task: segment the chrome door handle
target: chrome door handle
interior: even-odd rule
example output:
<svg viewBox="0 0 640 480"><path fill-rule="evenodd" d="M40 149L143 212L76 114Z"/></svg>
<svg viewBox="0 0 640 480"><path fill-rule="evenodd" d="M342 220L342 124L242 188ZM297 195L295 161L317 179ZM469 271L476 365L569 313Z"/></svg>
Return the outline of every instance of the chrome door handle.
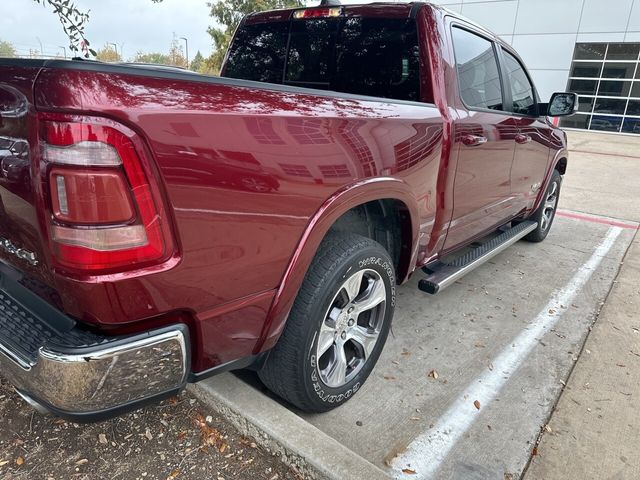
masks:
<svg viewBox="0 0 640 480"><path fill-rule="evenodd" d="M515 136L515 139L516 143L521 144L526 144L531 142L532 140L532 138L528 135L523 134L519 134Z"/></svg>
<svg viewBox="0 0 640 480"><path fill-rule="evenodd" d="M474 135L469 134L462 137L462 142L465 146L469 146L469 147L482 145L488 142L487 137Z"/></svg>

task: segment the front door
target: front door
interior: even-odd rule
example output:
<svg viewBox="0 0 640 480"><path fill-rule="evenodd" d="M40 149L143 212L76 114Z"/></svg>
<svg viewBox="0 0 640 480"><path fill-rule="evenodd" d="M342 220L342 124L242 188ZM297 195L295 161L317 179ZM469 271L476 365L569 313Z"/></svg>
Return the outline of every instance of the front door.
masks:
<svg viewBox="0 0 640 480"><path fill-rule="evenodd" d="M518 130L515 140L515 152L511 176L511 187L515 203L520 211L532 208L543 184L550 160L550 145L553 140L552 135L552 129L545 116L540 116L535 89L523 65L518 58L506 50L501 48L507 93L511 96L511 109L518 126Z"/></svg>

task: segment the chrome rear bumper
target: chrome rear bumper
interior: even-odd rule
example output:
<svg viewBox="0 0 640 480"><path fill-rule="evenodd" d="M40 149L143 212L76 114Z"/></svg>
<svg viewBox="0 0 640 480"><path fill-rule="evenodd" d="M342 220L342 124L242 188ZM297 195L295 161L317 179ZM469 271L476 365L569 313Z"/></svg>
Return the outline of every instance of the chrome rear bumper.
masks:
<svg viewBox="0 0 640 480"><path fill-rule="evenodd" d="M39 348L36 364L27 366L19 364L7 354L0 355L0 372L15 386L19 393L52 413L77 420L94 420L116 414L125 409L135 408L146 401L152 401L179 391L186 383L189 372L188 336L185 326L180 325L139 335L107 342L100 346L58 349L48 346Z"/></svg>
<svg viewBox="0 0 640 480"><path fill-rule="evenodd" d="M75 321L54 308L19 283L19 273L0 263L0 374L10 382L22 396L32 404L58 415L78 421L92 421L116 415L121 412L178 392L187 382L190 372L189 332L185 324L178 324L134 335L114 337L98 335L81 329Z"/></svg>

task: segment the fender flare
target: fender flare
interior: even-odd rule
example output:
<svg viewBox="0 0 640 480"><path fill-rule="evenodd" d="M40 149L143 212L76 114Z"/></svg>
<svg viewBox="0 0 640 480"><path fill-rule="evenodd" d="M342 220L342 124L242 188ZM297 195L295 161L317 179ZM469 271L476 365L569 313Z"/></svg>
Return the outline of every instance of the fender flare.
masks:
<svg viewBox="0 0 640 480"><path fill-rule="evenodd" d="M540 188L539 194L534 205L529 214L536 211L539 207L550 182L552 174L559 162L562 158L568 159L569 153L566 148L562 148L556 152L553 159L550 163L541 187Z"/></svg>
<svg viewBox="0 0 640 480"><path fill-rule="evenodd" d="M254 354L270 349L275 345L284 328L288 315L309 267L322 241L333 225L344 213L357 206L371 201L389 199L400 201L406 206L410 216L412 245L409 263L409 271L400 278L398 283L402 283L411 271L411 265L415 265L416 247L419 236L419 219L418 204L409 186L402 180L390 177L380 177L360 181L342 188L327 199L310 219L286 269L273 300L260 337L254 348Z"/></svg>
<svg viewBox="0 0 640 480"><path fill-rule="evenodd" d="M563 148L557 151L552 162L552 168L551 170L555 169L559 162L562 158L568 159L569 155L569 150L565 147L563 147Z"/></svg>

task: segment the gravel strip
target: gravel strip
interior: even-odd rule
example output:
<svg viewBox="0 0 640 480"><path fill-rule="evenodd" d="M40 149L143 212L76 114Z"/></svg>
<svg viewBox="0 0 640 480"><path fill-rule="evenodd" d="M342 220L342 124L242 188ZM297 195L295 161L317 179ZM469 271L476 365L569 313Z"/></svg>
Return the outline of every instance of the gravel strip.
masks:
<svg viewBox="0 0 640 480"><path fill-rule="evenodd" d="M304 480L301 475L285 466L277 455L257 445L250 439L242 436L220 415L209 411L188 393L184 392L178 396L104 422L89 424L77 424L52 416L44 416L36 412L23 401L6 381L0 378L0 479L89 479L164 480L201 479Z"/></svg>

